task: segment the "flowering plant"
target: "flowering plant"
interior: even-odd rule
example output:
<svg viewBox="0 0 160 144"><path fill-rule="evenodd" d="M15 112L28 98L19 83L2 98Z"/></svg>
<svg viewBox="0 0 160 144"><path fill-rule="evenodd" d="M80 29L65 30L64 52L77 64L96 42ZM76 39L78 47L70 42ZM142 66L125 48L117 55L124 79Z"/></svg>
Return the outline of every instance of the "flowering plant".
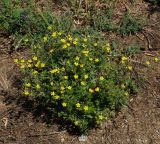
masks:
<svg viewBox="0 0 160 144"><path fill-rule="evenodd" d="M47 107L54 110L54 114L66 120L70 121L79 128L82 133L86 133L92 125L98 124L110 117L112 113L127 103L129 95L132 91L133 87L135 84L131 74L133 67L129 63L128 59L125 55L119 56L115 56L115 53L110 44L104 40L90 35L87 36L81 35L79 37L61 32L53 31L55 32L50 32L44 36L42 41L33 46L33 58L25 60L24 59L14 60L20 65L21 69L25 76L24 81L24 94L43 99L43 101ZM51 31L53 27L48 27L49 31Z"/></svg>

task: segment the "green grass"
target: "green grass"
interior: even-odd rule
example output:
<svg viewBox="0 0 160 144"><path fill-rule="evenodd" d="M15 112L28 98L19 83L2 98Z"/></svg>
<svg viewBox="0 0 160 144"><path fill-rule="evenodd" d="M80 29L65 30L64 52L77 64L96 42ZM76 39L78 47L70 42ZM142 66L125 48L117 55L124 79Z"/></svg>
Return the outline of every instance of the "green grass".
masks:
<svg viewBox="0 0 160 144"><path fill-rule="evenodd" d="M35 40L40 38L46 31L47 27L51 25L54 26L54 29L61 30L69 31L72 26L72 22L70 17L67 13L62 15L61 17L57 17L49 10L48 9L42 10L36 6L36 4L32 0L24 2L20 1L12 2L14 1L8 0L2 0L0 3L2 7L0 11L0 28L7 31L10 35L13 35L16 39L17 43L15 43L15 47L16 49L20 47L22 47L20 46L27 43L25 41L29 42L33 44Z"/></svg>

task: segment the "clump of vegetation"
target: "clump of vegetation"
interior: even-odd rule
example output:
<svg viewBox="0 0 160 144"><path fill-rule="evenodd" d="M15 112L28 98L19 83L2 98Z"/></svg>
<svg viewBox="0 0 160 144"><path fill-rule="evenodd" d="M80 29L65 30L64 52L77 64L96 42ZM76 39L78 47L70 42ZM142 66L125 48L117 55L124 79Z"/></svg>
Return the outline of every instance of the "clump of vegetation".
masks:
<svg viewBox="0 0 160 144"><path fill-rule="evenodd" d="M35 2L31 0L27 1L18 1L6 0L2 0L0 3L1 4L0 17L0 28L5 30L10 34L15 36L15 48L21 47L19 46L23 44L27 45L26 44L26 42L29 42L34 43L35 40L41 38L46 32L46 28L50 25L55 25L53 26L57 28L57 30L64 30L69 31L69 30L72 26L72 21L71 21L68 13L65 14L60 17L57 17L52 14L50 10L46 9L42 10L41 8L36 6Z"/></svg>
<svg viewBox="0 0 160 144"><path fill-rule="evenodd" d="M34 7L34 3L31 3L31 1L23 3L18 1L12 2L14 1L8 0L2 0L2 8L0 12L1 12L1 22L0 20L1 27L5 28L8 32L12 34L19 33L23 34L32 33L39 33L43 34L45 31L45 27L51 23L52 23L52 19L50 14L48 13L50 12L43 12L39 9L37 9Z"/></svg>
<svg viewBox="0 0 160 144"><path fill-rule="evenodd" d="M103 32L114 32L122 35L125 36L139 32L143 27L144 25L144 19L139 17L140 16L134 16L130 13L129 12L125 12L123 15L123 19L116 22L114 17L115 15L115 1L111 1L107 0L106 1L102 0L98 1L95 0L91 1L80 1L76 0L72 1L68 0L69 1L64 1L69 5L70 9L70 10L73 14L72 18L73 18L74 21L77 21L78 25L89 26L96 30ZM133 1L130 2L133 3Z"/></svg>
<svg viewBox="0 0 160 144"><path fill-rule="evenodd" d="M112 16L113 16L113 9L109 8L107 8L107 9L99 11L98 13L97 11L96 17L93 13L92 18L91 25L93 25L93 28L96 30L98 30L106 32L115 32L117 29L116 24L114 24Z"/></svg>
<svg viewBox="0 0 160 144"><path fill-rule="evenodd" d="M134 18L129 14L125 14L120 26L120 27L115 23L113 19L114 11L114 1L99 1L97 4L97 1L84 2L76 1L78 0L70 1L71 0L66 1L69 7L70 7L69 11L65 13L60 16L54 16L49 7L41 9L41 7L37 7L36 3L32 0L26 1L22 1L2 0L0 3L1 7L0 12L0 28L4 29L15 37L15 41L14 45L16 50L23 45L26 45L26 42L34 43L36 39L38 39L47 32L45 28L50 25L54 25L58 31L63 30L68 32L72 30L74 25L78 30L80 26L87 26L94 30L105 32L115 32L124 35L134 34L142 29L143 25L141 21Z"/></svg>
<svg viewBox="0 0 160 144"><path fill-rule="evenodd" d="M122 35L125 35L134 34L138 32L143 28L144 22L143 20L138 18L132 17L132 16L128 11L124 16L120 27L119 30Z"/></svg>
<svg viewBox="0 0 160 144"><path fill-rule="evenodd" d="M126 55L117 54L112 48L108 42L93 35L73 35L55 31L47 33L44 37L42 41L33 46L33 57L27 60L21 59L20 60L16 59L15 62L18 63L24 75L24 94L28 96L29 95L34 98L38 98L42 100L43 104L53 110L54 114L64 119L70 121L79 128L81 133L87 133L89 129L97 124L99 124L110 117L125 104L126 106L130 94L134 92L137 88L132 74L133 66ZM52 30L51 26L47 29Z"/></svg>
<svg viewBox="0 0 160 144"><path fill-rule="evenodd" d="M160 0L145 0L154 4L160 4Z"/></svg>

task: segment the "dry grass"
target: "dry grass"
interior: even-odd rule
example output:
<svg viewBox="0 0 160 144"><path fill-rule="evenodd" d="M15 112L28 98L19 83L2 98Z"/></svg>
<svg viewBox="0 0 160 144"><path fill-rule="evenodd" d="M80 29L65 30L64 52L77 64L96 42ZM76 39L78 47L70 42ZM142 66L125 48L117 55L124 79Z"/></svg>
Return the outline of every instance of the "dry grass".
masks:
<svg viewBox="0 0 160 144"><path fill-rule="evenodd" d="M6 91L10 91L9 90L11 87L11 83L12 75L8 76L8 73L13 70L13 67L15 66L11 66L11 67L6 64L2 65L0 62L0 90Z"/></svg>

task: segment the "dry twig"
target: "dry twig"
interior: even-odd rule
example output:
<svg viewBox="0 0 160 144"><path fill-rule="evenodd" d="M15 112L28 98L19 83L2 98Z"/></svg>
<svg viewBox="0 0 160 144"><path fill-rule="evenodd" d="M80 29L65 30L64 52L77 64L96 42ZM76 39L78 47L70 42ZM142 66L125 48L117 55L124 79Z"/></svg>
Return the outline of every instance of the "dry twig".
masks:
<svg viewBox="0 0 160 144"><path fill-rule="evenodd" d="M65 133L66 131L67 130L59 132L54 132L43 134L37 134L29 135L26 137L33 137L46 136L52 135Z"/></svg>

